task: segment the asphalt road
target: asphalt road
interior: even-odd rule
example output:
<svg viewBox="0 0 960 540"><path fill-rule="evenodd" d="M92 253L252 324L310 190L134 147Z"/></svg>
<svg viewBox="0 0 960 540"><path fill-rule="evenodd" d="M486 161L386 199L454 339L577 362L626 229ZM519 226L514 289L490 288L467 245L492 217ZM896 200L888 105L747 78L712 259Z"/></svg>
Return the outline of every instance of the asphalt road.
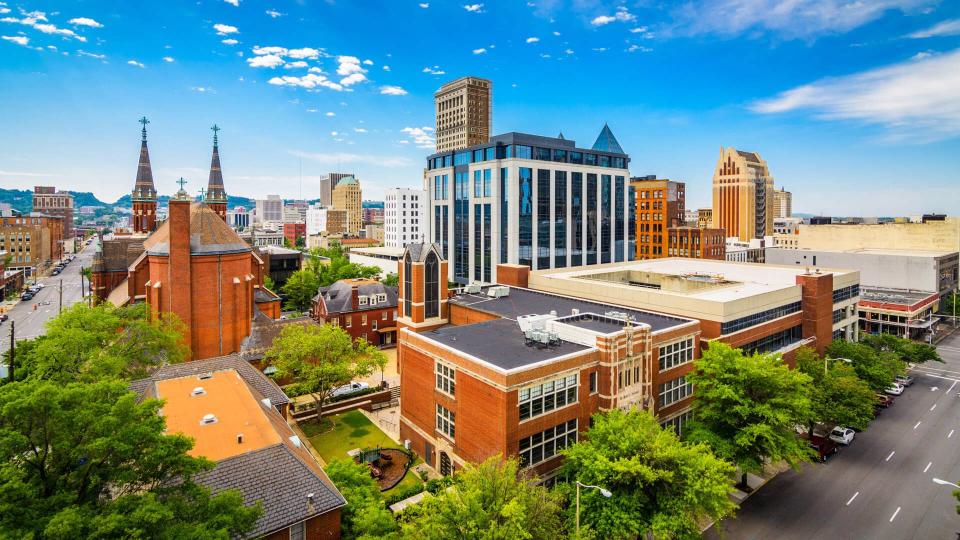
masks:
<svg viewBox="0 0 960 540"><path fill-rule="evenodd" d="M67 307L82 299L80 269L91 265L94 250L92 245L85 247L72 262L67 265L59 275L40 278L39 282L45 285L31 301L19 302L7 312L10 319L0 325L0 353L7 351L10 345L10 321L16 321L16 340L33 338L43 333L46 321L58 314L60 303L60 288L62 279L63 297L63 306Z"/></svg>
<svg viewBox="0 0 960 540"><path fill-rule="evenodd" d="M955 333L937 347L945 363L933 363L915 368L911 373L917 379L890 408L883 410L864 432L858 433L853 443L823 464L810 464L778 475L745 501L733 520L727 520L706 532L705 538L721 538L715 528L721 527L725 539L956 539L960 530L960 518L955 509L958 501L951 496L953 488L932 483L934 477L960 484L960 340L960 333Z"/></svg>

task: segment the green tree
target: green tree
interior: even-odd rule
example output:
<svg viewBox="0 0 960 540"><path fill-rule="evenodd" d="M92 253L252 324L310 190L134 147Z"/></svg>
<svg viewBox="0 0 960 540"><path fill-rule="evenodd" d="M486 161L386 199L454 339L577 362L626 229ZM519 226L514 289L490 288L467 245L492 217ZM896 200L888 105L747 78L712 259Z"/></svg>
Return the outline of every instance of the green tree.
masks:
<svg viewBox="0 0 960 540"><path fill-rule="evenodd" d="M340 244L334 243L328 248L315 248L311 250L305 264L305 269L314 272L318 279L320 286L328 286L342 279L365 278L373 278L380 274L381 270L374 266L368 266L350 262L347 253Z"/></svg>
<svg viewBox="0 0 960 540"><path fill-rule="evenodd" d="M387 274L381 281L382 284L386 286L397 287L398 285L398 274L393 272Z"/></svg>
<svg viewBox="0 0 960 540"><path fill-rule="evenodd" d="M813 423L820 422L831 426L841 425L861 430L865 429L874 416L875 394L868 384L858 377L853 367L842 361L825 362L814 350L808 347L802 347L796 352L797 369L810 376L812 380L810 396L813 414L809 422L809 432L813 433Z"/></svg>
<svg viewBox="0 0 960 540"><path fill-rule="evenodd" d="M700 522L706 517L717 520L731 514L736 507L728 496L732 490L731 480L736 472L734 466L718 457L704 444L682 442L671 428L663 429L651 413L634 409L628 412L615 409L607 413L594 415L594 423L583 440L564 450L563 472L571 479L590 485L599 485L613 493L612 497L606 498L591 490L581 492L581 525L587 525L599 538L635 538L651 534L656 538L700 538ZM560 488L571 501L574 496L575 485L567 484Z"/></svg>
<svg viewBox="0 0 960 540"><path fill-rule="evenodd" d="M320 285L318 278L313 272L304 269L294 272L288 279L282 288L282 290L287 297L285 309L297 311L308 311L312 304L312 300L318 292Z"/></svg>
<svg viewBox="0 0 960 540"><path fill-rule="evenodd" d="M112 378L136 379L144 377L153 368L164 363L174 363L182 361L188 349L182 342L182 323L172 314L151 320L146 303L119 308L104 304L92 307L78 303L66 309L59 315L47 322L45 334L33 340L32 345L24 349L18 343L17 362L23 377L67 381L90 381Z"/></svg>
<svg viewBox="0 0 960 540"><path fill-rule="evenodd" d="M765 458L775 463L784 460L792 466L811 459L811 452L804 442L796 436L795 426L805 424L812 416L808 376L787 366L778 354L757 354L747 356L740 350L715 341L695 363L695 370L687 375L687 380L695 386L694 419L687 427L687 438L692 441L707 443L717 455L735 463L742 472L740 486L747 488L747 472L762 473Z"/></svg>
<svg viewBox="0 0 960 540"><path fill-rule="evenodd" d="M273 292L277 291L275 283L269 275L265 275L263 279L263 287Z"/></svg>
<svg viewBox="0 0 960 540"><path fill-rule="evenodd" d="M905 372L905 364L896 352L887 350L878 350L864 343L849 342L844 340L835 340L827 347L826 352L829 357L837 359L845 359L850 361L858 377L868 384L873 391L880 392L889 387L893 383L895 376Z"/></svg>
<svg viewBox="0 0 960 540"><path fill-rule="evenodd" d="M495 456L477 465L469 465L458 475L455 487L442 491L435 496L426 498L413 512L405 511L404 537L429 540L518 539L554 539L561 535L560 502L559 496L536 484L534 479L518 475L518 463L512 459L504 460L499 456Z"/></svg>
<svg viewBox="0 0 960 540"><path fill-rule="evenodd" d="M327 466L326 471L330 479L338 488L348 502L341 515L341 528L343 538L347 540L356 539L367 540L388 537L398 532L399 527L392 513L386 506L377 483L371 476L369 467L350 460L334 460Z"/></svg>
<svg viewBox="0 0 960 540"><path fill-rule="evenodd" d="M861 336L860 342L871 347L878 352L895 352L902 361L918 364L928 361L934 361L943 362L935 347L927 344L900 337L887 333L874 335L866 334Z"/></svg>
<svg viewBox="0 0 960 540"><path fill-rule="evenodd" d="M194 483L193 476L213 466L209 461L187 455L193 443L182 435L166 435L164 418L158 414L162 401L149 399L139 403L123 381L103 381L90 383L35 380L14 382L0 388L0 537L22 538L231 538L251 529L261 511L260 505L245 508L241 494L231 490L212 497L208 489Z"/></svg>
<svg viewBox="0 0 960 540"><path fill-rule="evenodd" d="M283 329L265 356L277 369L279 377L292 377L294 390L302 394L308 394L314 399L318 422L322 417L323 403L329 399L334 390L356 378L369 375L376 369L382 370L388 360L381 351L363 339L352 340L349 334L338 326L326 324L322 325L293 325Z"/></svg>

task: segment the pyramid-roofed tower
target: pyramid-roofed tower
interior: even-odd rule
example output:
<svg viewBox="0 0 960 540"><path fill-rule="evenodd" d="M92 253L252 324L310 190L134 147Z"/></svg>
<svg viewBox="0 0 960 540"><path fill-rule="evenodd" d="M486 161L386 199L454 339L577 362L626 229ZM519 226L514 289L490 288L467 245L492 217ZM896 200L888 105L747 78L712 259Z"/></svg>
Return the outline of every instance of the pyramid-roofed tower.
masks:
<svg viewBox="0 0 960 540"><path fill-rule="evenodd" d="M147 135L146 126L150 122L145 116L138 121L142 124L142 141L134 189L131 194L132 210L132 227L135 233L142 234L148 234L156 228L156 215L157 193L154 185L152 171L147 143Z"/></svg>
<svg viewBox="0 0 960 540"><path fill-rule="evenodd" d="M207 189L204 200L210 208L226 222L227 200L227 196L225 190L221 167L218 143L218 132L220 129L216 124L210 128L214 131L213 149Z"/></svg>
<svg viewBox="0 0 960 540"><path fill-rule="evenodd" d="M625 153L614 135L607 124L605 123L601 132L592 147L593 150L623 154Z"/></svg>

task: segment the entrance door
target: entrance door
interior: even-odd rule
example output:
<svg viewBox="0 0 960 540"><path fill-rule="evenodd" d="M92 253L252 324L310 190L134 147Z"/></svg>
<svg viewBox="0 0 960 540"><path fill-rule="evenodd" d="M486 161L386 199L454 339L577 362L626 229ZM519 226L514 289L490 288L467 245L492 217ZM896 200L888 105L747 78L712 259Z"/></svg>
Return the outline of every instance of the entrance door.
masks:
<svg viewBox="0 0 960 540"><path fill-rule="evenodd" d="M434 450L432 446L429 442L425 442L425 453L424 458L428 466L434 466Z"/></svg>
<svg viewBox="0 0 960 540"><path fill-rule="evenodd" d="M444 452L440 452L439 463L440 461L439 470L440 474L444 476L449 476L452 472L452 464L448 454Z"/></svg>

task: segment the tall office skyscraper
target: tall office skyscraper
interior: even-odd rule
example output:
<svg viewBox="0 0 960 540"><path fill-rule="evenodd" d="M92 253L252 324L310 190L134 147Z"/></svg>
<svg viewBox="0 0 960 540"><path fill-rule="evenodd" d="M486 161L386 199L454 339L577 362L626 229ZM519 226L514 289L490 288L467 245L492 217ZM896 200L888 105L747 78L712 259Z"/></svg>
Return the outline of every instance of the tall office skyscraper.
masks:
<svg viewBox="0 0 960 540"><path fill-rule="evenodd" d="M255 199L256 221L260 223L268 222L279 223L283 223L283 210L284 206L283 201L279 195L268 195L266 199Z"/></svg>
<svg viewBox="0 0 960 540"><path fill-rule="evenodd" d="M792 217L792 193L786 191L782 186L779 190L775 190L773 194L773 208L774 218L785 218Z"/></svg>
<svg viewBox="0 0 960 540"><path fill-rule="evenodd" d="M727 237L736 237L743 241L762 237L773 233L773 186L774 180L765 161L755 152L740 151L731 147L721 150L713 178L713 227L725 229Z"/></svg>
<svg viewBox="0 0 960 540"><path fill-rule="evenodd" d="M384 246L401 248L413 243L422 243L427 240L428 226L426 210L428 203L427 191L405 188L392 188L386 190L384 206Z"/></svg>
<svg viewBox="0 0 960 540"><path fill-rule="evenodd" d="M462 284L476 281L490 283L497 281L496 266L501 263L522 264L535 269L561 268L633 260L635 251L634 188L629 185L628 158L606 125L591 149L577 148L573 140L516 133L509 133L492 137L489 143L431 155L427 160L428 218L431 222L430 240L439 244L445 258L449 260L449 279Z"/></svg>
<svg viewBox="0 0 960 540"><path fill-rule="evenodd" d="M347 233L352 235L357 233L362 227L362 197L361 188L358 180L354 176L349 176L338 179L336 187L333 188L332 199L332 207L335 209L347 211Z"/></svg>
<svg viewBox="0 0 960 540"><path fill-rule="evenodd" d="M471 77L464 77L443 85L435 94L436 130L436 149L438 153L456 150L479 144L485 144L489 141L492 131L492 82L486 79Z"/></svg>

